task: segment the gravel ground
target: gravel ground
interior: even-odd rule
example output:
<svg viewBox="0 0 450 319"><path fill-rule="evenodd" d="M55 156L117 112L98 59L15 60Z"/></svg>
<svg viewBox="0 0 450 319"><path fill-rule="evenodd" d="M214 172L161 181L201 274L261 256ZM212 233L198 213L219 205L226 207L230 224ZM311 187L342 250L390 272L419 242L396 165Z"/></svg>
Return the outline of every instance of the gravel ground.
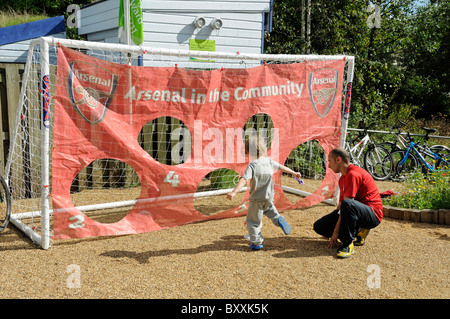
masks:
<svg viewBox="0 0 450 319"><path fill-rule="evenodd" d="M332 299L336 298L389 299L419 298L424 299L450 299L449 242L450 226L406 222L387 218L375 229L371 231L365 246L357 247L354 255L348 259L342 260L335 258L335 249L327 249L328 241L320 238L312 229L313 222L334 208L325 204L319 204L309 208L287 211L283 214L292 227L292 233L287 237L265 217L263 231L265 239L264 249L260 251L249 251L249 243L245 238L244 217L196 223L155 232L133 235L56 241L50 249L45 251L36 247L12 225L0 234L0 244L2 283L0 298L55 298L59 299L76 298L149 298L176 299L180 298L215 299ZM399 185L387 183L379 183L380 191L393 190Z"/></svg>

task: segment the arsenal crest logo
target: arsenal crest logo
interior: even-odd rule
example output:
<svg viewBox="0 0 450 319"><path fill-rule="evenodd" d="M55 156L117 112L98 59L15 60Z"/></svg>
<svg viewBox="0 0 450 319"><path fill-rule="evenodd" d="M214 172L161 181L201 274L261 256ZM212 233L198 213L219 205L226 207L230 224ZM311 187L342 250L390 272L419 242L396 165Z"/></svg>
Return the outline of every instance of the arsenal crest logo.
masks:
<svg viewBox="0 0 450 319"><path fill-rule="evenodd" d="M308 86L310 99L312 103L314 109L318 115L322 118L326 116L330 110L334 102L338 87L338 71L334 69L326 68L321 68L310 73L309 78L309 84Z"/></svg>
<svg viewBox="0 0 450 319"><path fill-rule="evenodd" d="M69 97L73 106L81 116L85 120L92 124L95 124L103 120L113 97L117 89L118 81L118 76L107 70L99 67L95 65L84 62L71 62L68 80Z"/></svg>

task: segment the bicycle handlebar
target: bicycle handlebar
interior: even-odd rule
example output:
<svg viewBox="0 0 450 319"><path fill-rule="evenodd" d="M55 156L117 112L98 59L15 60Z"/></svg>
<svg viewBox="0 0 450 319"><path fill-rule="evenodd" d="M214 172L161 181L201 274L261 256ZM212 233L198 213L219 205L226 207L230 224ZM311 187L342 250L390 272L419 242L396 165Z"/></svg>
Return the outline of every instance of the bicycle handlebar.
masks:
<svg viewBox="0 0 450 319"><path fill-rule="evenodd" d="M398 119L399 124L393 125L388 125L392 130L396 130L398 131L394 134L398 135L402 133L401 128L405 126L407 124L403 122L399 120ZM432 133L436 132L436 129L423 126L423 127L420 128L426 132L426 133L424 137L424 142L427 142L429 139L429 134ZM408 132L406 132L408 139L410 142L415 140L411 137L409 130ZM367 130L365 130L365 133L367 133Z"/></svg>

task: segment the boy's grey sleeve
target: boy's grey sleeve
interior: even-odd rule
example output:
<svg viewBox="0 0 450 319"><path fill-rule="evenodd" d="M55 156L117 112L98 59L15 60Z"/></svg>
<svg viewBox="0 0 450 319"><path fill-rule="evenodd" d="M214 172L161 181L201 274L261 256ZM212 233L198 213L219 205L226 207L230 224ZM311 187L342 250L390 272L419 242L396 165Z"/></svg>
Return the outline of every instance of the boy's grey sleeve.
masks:
<svg viewBox="0 0 450 319"><path fill-rule="evenodd" d="M279 170L281 168L281 164L275 161L274 162L271 158L272 167L277 170Z"/></svg>
<svg viewBox="0 0 450 319"><path fill-rule="evenodd" d="M253 166L250 164L249 164L246 169L242 177L243 178L247 181L250 179L252 179L253 175Z"/></svg>

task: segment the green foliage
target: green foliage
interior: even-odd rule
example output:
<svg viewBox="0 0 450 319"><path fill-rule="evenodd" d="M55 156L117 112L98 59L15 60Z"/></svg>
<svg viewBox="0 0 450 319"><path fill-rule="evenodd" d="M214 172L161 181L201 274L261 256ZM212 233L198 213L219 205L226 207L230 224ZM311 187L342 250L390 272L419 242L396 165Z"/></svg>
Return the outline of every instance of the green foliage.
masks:
<svg viewBox="0 0 450 319"><path fill-rule="evenodd" d="M388 199L383 200L383 204L397 207L419 209L450 209L450 189L448 186L450 183L450 172L440 171L433 172L425 175L418 170L409 176L406 181L409 190L401 194L398 194Z"/></svg>
<svg viewBox="0 0 450 319"><path fill-rule="evenodd" d="M31 22L48 18L48 16L44 15L33 15L26 13L19 14L11 9L7 11L0 12L0 28L25 23Z"/></svg>
<svg viewBox="0 0 450 319"><path fill-rule="evenodd" d="M386 119L393 120L404 119L406 105L410 109L407 113L412 116L431 118L439 112L446 116L450 110L450 85L449 81L450 59L450 1L433 1L422 7L416 8L413 0L368 1L364 0L340 0L336 1L314 0L311 4L311 35L310 54L346 54L355 56L356 61L351 106L350 127L357 127L358 123L367 121L376 122L379 128L386 128ZM307 54L305 40L299 36L302 19L299 1L284 0L274 2L274 20L273 31L265 38L266 53ZM369 3L380 3L381 28L369 28L367 22L373 11L367 10Z"/></svg>
<svg viewBox="0 0 450 319"><path fill-rule="evenodd" d="M387 122L390 123L394 123L399 119L403 119L402 122L406 123L407 130L413 132L410 130L412 129L411 124L415 125L415 121L410 122L415 118L415 117L420 108L421 107L413 104L399 104L397 108L390 113L388 111ZM410 129L407 127L411 127L411 129Z"/></svg>
<svg viewBox="0 0 450 319"><path fill-rule="evenodd" d="M65 12L68 5L73 4L77 4L81 6L90 3L95 2L95 0L15 0L13 1L3 1L0 5L0 11L6 11L10 9L19 12L27 12L30 14L45 14L49 16L57 16L61 15Z"/></svg>
<svg viewBox="0 0 450 319"><path fill-rule="evenodd" d="M291 168L296 171L301 172L302 176L308 178L321 179L324 177L326 170L326 161L324 155L324 151L317 140L313 140L301 144L296 147L289 155L287 160L285 164Z"/></svg>
<svg viewBox="0 0 450 319"><path fill-rule="evenodd" d="M273 16L273 20L276 25L275 32L275 36L274 41L272 35L274 33L266 34L266 41L269 45L266 52L275 54L288 52L294 54L299 53L300 48L304 45L304 40L299 36L300 26L298 17L300 14L297 1L293 0L287 0L283 1L274 1L274 8ZM285 41L279 41L280 38L285 39ZM273 43L276 45L271 45Z"/></svg>
<svg viewBox="0 0 450 319"><path fill-rule="evenodd" d="M404 48L402 55L401 63L404 67L406 80L401 91L402 95L403 101L408 102L413 101L427 106L420 113L421 116L438 112L449 114L450 108L450 77L449 73L450 67L450 1L438 1L438 2L419 9L409 25L407 42Z"/></svg>
<svg viewBox="0 0 450 319"><path fill-rule="evenodd" d="M222 168L224 169L219 169L215 170L209 174L209 177L211 185L211 189L223 189L234 188L236 185L239 179L239 175L234 171L230 169L228 169Z"/></svg>

